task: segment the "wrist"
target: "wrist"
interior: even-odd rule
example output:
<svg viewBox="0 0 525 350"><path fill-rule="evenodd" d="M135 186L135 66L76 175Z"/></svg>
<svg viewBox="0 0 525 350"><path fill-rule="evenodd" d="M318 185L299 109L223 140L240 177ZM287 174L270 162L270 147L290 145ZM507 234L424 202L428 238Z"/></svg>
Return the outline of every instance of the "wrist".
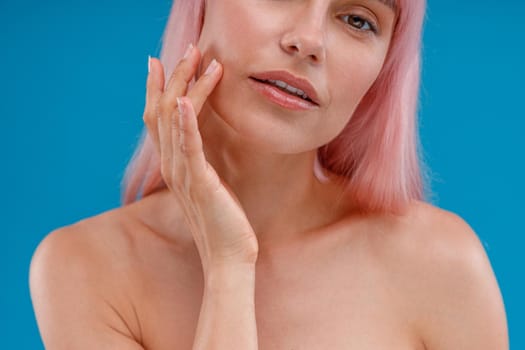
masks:
<svg viewBox="0 0 525 350"><path fill-rule="evenodd" d="M256 270L255 263L239 263L237 264L212 264L204 274L205 287L209 289L218 289L223 290L236 289L243 286L255 286L255 272Z"/></svg>

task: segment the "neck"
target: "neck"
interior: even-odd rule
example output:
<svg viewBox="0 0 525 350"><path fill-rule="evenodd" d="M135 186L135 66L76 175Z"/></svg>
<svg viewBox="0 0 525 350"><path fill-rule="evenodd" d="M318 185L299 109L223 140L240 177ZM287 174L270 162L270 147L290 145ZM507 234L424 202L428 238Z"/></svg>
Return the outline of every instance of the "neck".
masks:
<svg viewBox="0 0 525 350"><path fill-rule="evenodd" d="M212 113L200 116L198 121L207 120L200 127L206 158L221 178L230 188L241 204L257 236L260 249L268 249L286 242L303 238L303 234L339 221L352 210L351 203L344 194L341 178L324 170L317 177L314 173L314 164L316 160L316 150L295 154L282 154L267 152L243 139L219 117ZM177 206L175 198L166 189L157 194L156 198L161 198L161 202L152 206L150 216L157 218L148 224L168 235L176 234L172 227L179 227L180 218L178 214L174 214L172 208Z"/></svg>
<svg viewBox="0 0 525 350"><path fill-rule="evenodd" d="M206 121L200 126L207 160L235 194L240 202L258 238L259 244L271 243L292 238L292 236L329 224L341 216L348 208L348 204L342 201L341 185L336 178L323 171L323 176L315 176L314 165L316 161L316 150L295 154L281 154L267 151L252 144L247 140L243 139L217 115L212 111L204 109L205 114L199 117Z"/></svg>

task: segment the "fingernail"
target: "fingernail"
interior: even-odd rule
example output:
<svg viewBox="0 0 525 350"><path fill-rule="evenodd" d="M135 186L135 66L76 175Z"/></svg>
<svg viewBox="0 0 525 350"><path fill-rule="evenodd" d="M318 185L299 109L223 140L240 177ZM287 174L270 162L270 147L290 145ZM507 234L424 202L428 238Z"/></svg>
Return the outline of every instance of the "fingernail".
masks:
<svg viewBox="0 0 525 350"><path fill-rule="evenodd" d="M148 74L150 73L151 67L151 57L152 56L148 55Z"/></svg>
<svg viewBox="0 0 525 350"><path fill-rule="evenodd" d="M183 59L185 59L189 56L193 49L193 45L194 44L190 43L186 50L184 54Z"/></svg>
<svg viewBox="0 0 525 350"><path fill-rule="evenodd" d="M213 59L207 68L204 74L205 75L207 75L211 73L217 68L218 64L216 60L214 59Z"/></svg>

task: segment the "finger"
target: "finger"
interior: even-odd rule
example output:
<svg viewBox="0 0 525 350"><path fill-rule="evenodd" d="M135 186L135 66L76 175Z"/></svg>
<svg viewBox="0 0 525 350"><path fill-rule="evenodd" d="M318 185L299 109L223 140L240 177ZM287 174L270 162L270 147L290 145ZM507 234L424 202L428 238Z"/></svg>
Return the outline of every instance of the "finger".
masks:
<svg viewBox="0 0 525 350"><path fill-rule="evenodd" d="M163 92L164 86L164 70L161 62L154 58L150 58L149 63L149 73L147 78L146 97L145 109L144 112L143 119L146 125L149 134L157 148L159 151L159 142L157 122L157 106L159 99Z"/></svg>
<svg viewBox="0 0 525 350"><path fill-rule="evenodd" d="M174 128L173 121L172 123L173 116L166 117L158 113L157 120L157 126L159 142L158 143L159 147L160 159L160 168L162 177L166 184L169 188L173 189L173 160L172 137L172 131Z"/></svg>
<svg viewBox="0 0 525 350"><path fill-rule="evenodd" d="M187 97L180 97L178 100L179 110L178 108L179 124L178 122L179 132L178 143L173 145L173 148L179 149L186 168L190 174L190 178L196 182L197 186L209 184L210 177L208 165L204 153L202 139L198 128L197 117L191 100Z"/></svg>
<svg viewBox="0 0 525 350"><path fill-rule="evenodd" d="M178 82L182 79L188 83L191 81L198 66L200 59L200 50L190 43L185 52L181 60L178 62L173 71L166 87L166 91L170 89Z"/></svg>
<svg viewBox="0 0 525 350"><path fill-rule="evenodd" d="M204 74L201 76L188 93L187 96L191 99L194 110L199 114L206 100L216 86L220 80L223 72L222 65L213 59L208 66Z"/></svg>
<svg viewBox="0 0 525 350"><path fill-rule="evenodd" d="M159 109L161 113L167 116L171 116L176 107L176 99L177 97L186 95L189 84L193 78L198 67L200 58L200 53L198 49L190 45L183 59L178 63L173 72L162 96L159 103Z"/></svg>

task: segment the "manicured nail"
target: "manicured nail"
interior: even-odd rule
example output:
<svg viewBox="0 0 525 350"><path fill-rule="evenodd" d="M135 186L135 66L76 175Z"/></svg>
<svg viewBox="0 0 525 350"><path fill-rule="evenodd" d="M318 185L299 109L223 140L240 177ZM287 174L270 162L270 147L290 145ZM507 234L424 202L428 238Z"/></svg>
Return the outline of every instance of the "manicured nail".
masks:
<svg viewBox="0 0 525 350"><path fill-rule="evenodd" d="M151 67L151 57L152 56L148 55L148 74L150 73Z"/></svg>
<svg viewBox="0 0 525 350"><path fill-rule="evenodd" d="M186 50L184 54L183 59L185 59L189 56L193 49L193 45L194 44L190 43Z"/></svg>
<svg viewBox="0 0 525 350"><path fill-rule="evenodd" d="M211 74L218 66L217 60L213 59L207 68L204 74L205 75Z"/></svg>

